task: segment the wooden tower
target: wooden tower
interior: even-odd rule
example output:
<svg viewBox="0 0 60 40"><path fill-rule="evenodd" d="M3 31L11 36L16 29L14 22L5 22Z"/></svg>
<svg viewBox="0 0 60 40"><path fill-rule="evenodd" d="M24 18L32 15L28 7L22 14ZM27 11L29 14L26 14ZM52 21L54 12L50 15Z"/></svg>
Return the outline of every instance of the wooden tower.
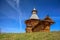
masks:
<svg viewBox="0 0 60 40"><path fill-rule="evenodd" d="M32 16L30 17L31 18L25 21L26 27L26 31L27 33L34 32L50 32L50 25L54 23L52 19L48 16L46 16L44 20L40 20L38 16L37 15L37 10L34 8L32 11Z"/></svg>

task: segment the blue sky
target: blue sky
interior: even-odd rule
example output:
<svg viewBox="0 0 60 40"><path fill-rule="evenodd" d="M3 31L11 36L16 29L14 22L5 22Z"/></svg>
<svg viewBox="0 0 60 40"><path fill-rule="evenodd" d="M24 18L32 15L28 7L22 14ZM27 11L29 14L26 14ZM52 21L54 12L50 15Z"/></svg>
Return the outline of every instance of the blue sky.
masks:
<svg viewBox="0 0 60 40"><path fill-rule="evenodd" d="M51 25L50 30L53 31L60 31L60 0L18 0L20 1L16 3L16 1L14 0L0 0L0 24L1 32L5 32L8 33L12 32L17 33L25 32L26 25L25 24L25 20L29 19L32 14L31 12L34 7L36 8L38 12L37 15L38 15L40 19L44 19L46 15L48 15L49 13L49 15L52 19L53 21L54 19L55 24Z"/></svg>

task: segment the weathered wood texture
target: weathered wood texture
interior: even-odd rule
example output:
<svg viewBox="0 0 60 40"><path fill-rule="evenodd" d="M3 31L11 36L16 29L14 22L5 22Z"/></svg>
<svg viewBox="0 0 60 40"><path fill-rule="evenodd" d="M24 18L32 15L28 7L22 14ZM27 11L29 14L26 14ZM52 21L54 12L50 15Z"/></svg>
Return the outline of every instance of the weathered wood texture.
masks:
<svg viewBox="0 0 60 40"><path fill-rule="evenodd" d="M26 25L26 32L30 32L28 33L33 32L50 32L50 25L54 23L52 21L48 21L35 19L30 19L25 21Z"/></svg>

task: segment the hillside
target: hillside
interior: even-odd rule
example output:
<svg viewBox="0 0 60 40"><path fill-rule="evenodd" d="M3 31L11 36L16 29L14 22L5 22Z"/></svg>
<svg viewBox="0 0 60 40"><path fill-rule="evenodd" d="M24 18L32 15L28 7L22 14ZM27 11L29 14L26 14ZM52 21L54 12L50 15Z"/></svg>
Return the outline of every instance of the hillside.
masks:
<svg viewBox="0 0 60 40"><path fill-rule="evenodd" d="M50 33L46 32L38 32L36 33L10 33L0 34L0 40L60 40L60 32L48 32Z"/></svg>

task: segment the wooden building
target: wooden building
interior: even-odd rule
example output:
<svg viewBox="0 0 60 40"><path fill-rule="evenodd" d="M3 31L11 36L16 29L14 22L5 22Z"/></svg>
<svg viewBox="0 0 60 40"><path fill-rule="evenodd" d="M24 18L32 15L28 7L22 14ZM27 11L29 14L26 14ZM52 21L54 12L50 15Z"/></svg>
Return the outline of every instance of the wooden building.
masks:
<svg viewBox="0 0 60 40"><path fill-rule="evenodd" d="M37 10L34 8L32 11L32 15L29 19L25 21L26 27L26 31L27 33L34 32L50 32L50 27L54 22L48 15L42 20L41 21L37 15Z"/></svg>

